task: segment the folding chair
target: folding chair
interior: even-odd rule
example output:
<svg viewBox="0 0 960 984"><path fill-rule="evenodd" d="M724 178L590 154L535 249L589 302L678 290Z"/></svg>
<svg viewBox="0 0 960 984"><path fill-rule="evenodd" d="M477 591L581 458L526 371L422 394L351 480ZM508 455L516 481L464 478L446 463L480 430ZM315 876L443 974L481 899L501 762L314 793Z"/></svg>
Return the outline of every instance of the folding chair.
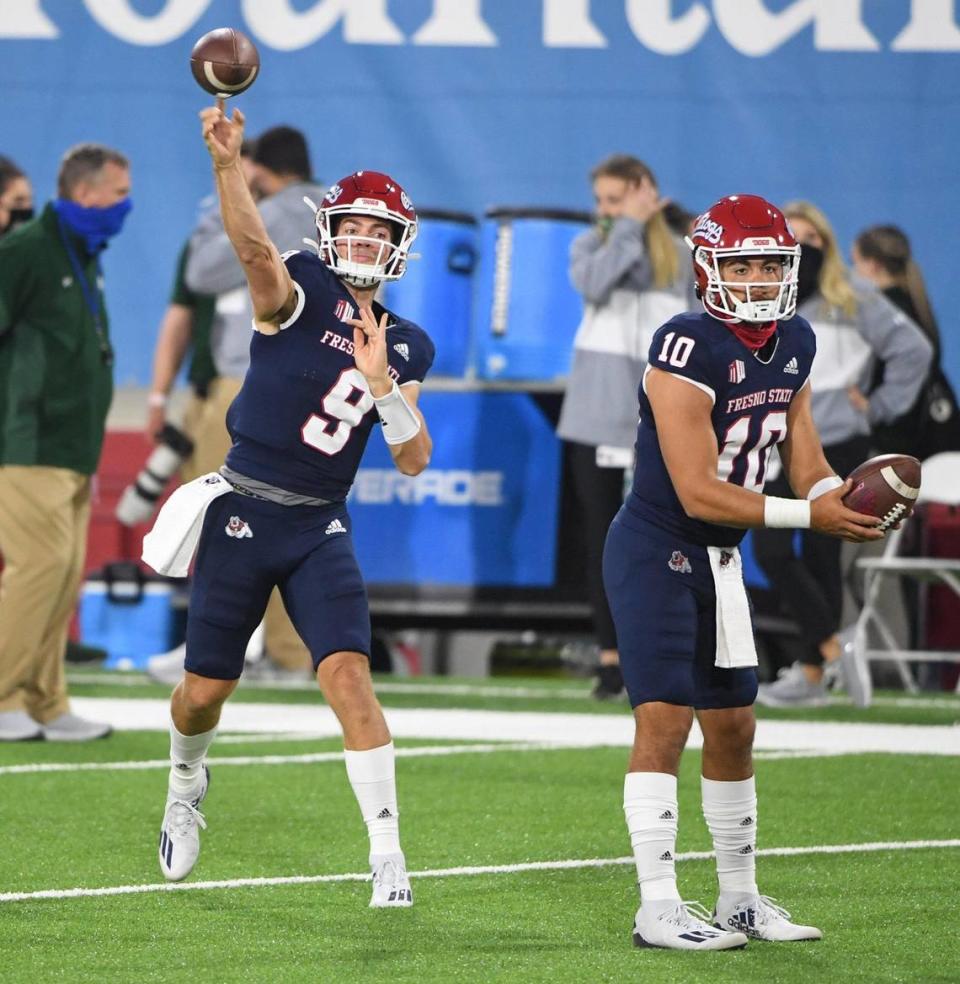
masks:
<svg viewBox="0 0 960 984"><path fill-rule="evenodd" d="M913 694L918 688L907 661L940 662L960 662L960 650L924 650L904 648L896 638L879 603L880 588L886 576L905 577L927 583L944 584L956 594L960 605L960 559L923 556L900 556L904 528L888 533L883 554L877 557L859 559L855 566L864 572L864 604L854 628L852 653L865 694L864 706L869 705L872 694L869 665L871 661L890 660L895 662L905 687ZM936 503L960 507L960 452L945 452L931 457L923 462L921 487L915 510L922 512L925 504ZM870 641L874 636L879 638L878 648L871 648ZM960 694L960 681L956 690Z"/></svg>

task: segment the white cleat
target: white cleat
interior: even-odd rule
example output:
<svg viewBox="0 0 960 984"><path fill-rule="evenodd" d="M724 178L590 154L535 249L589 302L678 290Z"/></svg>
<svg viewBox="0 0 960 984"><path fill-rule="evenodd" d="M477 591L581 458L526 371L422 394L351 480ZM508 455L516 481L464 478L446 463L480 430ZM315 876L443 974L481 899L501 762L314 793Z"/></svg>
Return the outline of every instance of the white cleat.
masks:
<svg viewBox="0 0 960 984"><path fill-rule="evenodd" d="M159 841L159 862L164 877L171 881L179 881L189 875L197 860L200 848L199 829L206 829L206 821L198 808L207 793L209 785L209 770L204 766L203 784L198 796L189 800L176 798L168 794Z"/></svg>
<svg viewBox="0 0 960 984"><path fill-rule="evenodd" d="M401 853L371 857L373 891L369 907L409 907L413 905L412 891L406 870L404 855Z"/></svg>
<svg viewBox="0 0 960 984"><path fill-rule="evenodd" d="M665 900L644 903L637 912L633 932L634 945L641 947L686 950L708 950L741 949L748 944L747 936L738 931L731 932L710 924L708 912L696 902L684 902L673 900Z"/></svg>
<svg viewBox="0 0 960 984"><path fill-rule="evenodd" d="M714 914L715 925L742 933L751 938L764 941L801 941L822 939L822 932L818 928L796 924L790 922L790 913L776 904L774 899L762 895L732 894L720 895Z"/></svg>

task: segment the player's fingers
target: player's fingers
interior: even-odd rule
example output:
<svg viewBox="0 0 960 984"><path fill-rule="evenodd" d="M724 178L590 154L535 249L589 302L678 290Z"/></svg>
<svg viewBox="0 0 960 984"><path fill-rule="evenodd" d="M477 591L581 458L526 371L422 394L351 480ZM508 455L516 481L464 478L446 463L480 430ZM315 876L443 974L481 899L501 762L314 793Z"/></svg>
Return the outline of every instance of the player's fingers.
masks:
<svg viewBox="0 0 960 984"><path fill-rule="evenodd" d="M242 129L245 125L245 117L241 110L236 106L233 110L232 119L233 123Z"/></svg>
<svg viewBox="0 0 960 984"><path fill-rule="evenodd" d="M225 101L223 97L218 96L215 101L215 106L218 111L222 114L224 114L225 108Z"/></svg>
<svg viewBox="0 0 960 984"><path fill-rule="evenodd" d="M385 332L387 327L387 324L389 316L385 311L380 320L379 327L380 331Z"/></svg>
<svg viewBox="0 0 960 984"><path fill-rule="evenodd" d="M362 325L358 325L354 324L354 342L355 348L364 348L367 344L367 337Z"/></svg>

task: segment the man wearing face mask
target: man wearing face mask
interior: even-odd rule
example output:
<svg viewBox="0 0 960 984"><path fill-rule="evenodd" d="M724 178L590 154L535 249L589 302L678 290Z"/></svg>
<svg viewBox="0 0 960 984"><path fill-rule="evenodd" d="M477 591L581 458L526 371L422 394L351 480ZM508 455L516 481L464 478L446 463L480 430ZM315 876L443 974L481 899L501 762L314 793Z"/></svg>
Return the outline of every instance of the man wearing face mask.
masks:
<svg viewBox="0 0 960 984"><path fill-rule="evenodd" d="M13 161L4 156L0 156L0 238L34 217L32 186L28 177Z"/></svg>
<svg viewBox="0 0 960 984"><path fill-rule="evenodd" d="M0 412L0 549L6 561L0 595L0 741L35 739L83 741L108 735L110 726L82 719L70 712L63 662L68 627L82 575L90 507L91 477L97 470L112 393L113 354L102 288L100 255L120 229L131 207L129 162L120 152L97 144L81 144L66 151L58 174L58 196L36 217L0 240Z"/></svg>
<svg viewBox="0 0 960 984"><path fill-rule="evenodd" d="M872 427L895 420L914 404L931 363L933 347L913 321L896 308L867 281L847 272L830 222L816 206L806 202L795 202L782 209L802 249L798 280L798 313L809 321L816 335L817 351L810 374L813 419L822 440L824 455L839 476L845 476L870 456ZM842 579L840 541L805 530L799 534L800 548L795 552L793 530L763 529L754 532L753 544L756 558L786 610L797 619L802 648L798 662L781 671L777 681L759 686L758 702L769 706L786 707L818 706L828 702L823 667L838 659L847 693L858 707L869 702L869 677L844 649L838 632L842 613ZM776 495L792 495L782 475L767 485ZM885 364L883 382L869 391L878 360Z"/></svg>

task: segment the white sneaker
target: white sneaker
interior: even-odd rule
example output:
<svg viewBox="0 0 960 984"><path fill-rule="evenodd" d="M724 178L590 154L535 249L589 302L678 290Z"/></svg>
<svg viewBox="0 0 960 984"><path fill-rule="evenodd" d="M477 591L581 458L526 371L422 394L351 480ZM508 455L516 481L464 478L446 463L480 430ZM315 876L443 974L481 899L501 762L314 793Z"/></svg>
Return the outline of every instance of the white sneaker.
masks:
<svg viewBox="0 0 960 984"><path fill-rule="evenodd" d="M71 742L79 742L108 737L112 732L112 728L109 724L87 720L69 712L64 713L39 727L43 738L48 741Z"/></svg>
<svg viewBox="0 0 960 984"><path fill-rule="evenodd" d="M824 682L811 683L807 678L800 663L796 662L790 666L779 670L777 680L771 683L759 685L757 703L770 707L818 707L827 706L829 702Z"/></svg>
<svg viewBox="0 0 960 984"><path fill-rule="evenodd" d="M684 902L671 900L644 903L637 912L633 932L633 942L638 947L660 948L684 950L707 950L740 949L747 945L748 937L739 931L730 931L711 925L709 913L696 902Z"/></svg>
<svg viewBox="0 0 960 984"><path fill-rule="evenodd" d="M41 725L22 710L0 712L0 741L21 741L39 739L43 736Z"/></svg>
<svg viewBox="0 0 960 984"><path fill-rule="evenodd" d="M734 930L754 939L766 941L789 941L818 940L822 938L822 933L818 928L790 923L790 913L776 904L774 899L763 895L730 894L722 895L718 900L713 919L715 925L725 929Z"/></svg>
<svg viewBox="0 0 960 984"><path fill-rule="evenodd" d="M205 829L207 825L204 816L197 809L208 791L210 778L209 770L204 766L203 782L199 795L190 800L178 798L168 794L159 840L159 860L162 873L168 881L180 881L192 871L198 857L200 848L199 829Z"/></svg>
<svg viewBox="0 0 960 984"><path fill-rule="evenodd" d="M412 892L405 866L404 854L400 853L371 858L373 891L369 907L409 907L413 905Z"/></svg>
<svg viewBox="0 0 960 984"><path fill-rule="evenodd" d="M174 686L178 684L184 675L184 663L186 652L186 645L185 643L166 653L149 657L146 666L146 671L149 677L156 682Z"/></svg>

